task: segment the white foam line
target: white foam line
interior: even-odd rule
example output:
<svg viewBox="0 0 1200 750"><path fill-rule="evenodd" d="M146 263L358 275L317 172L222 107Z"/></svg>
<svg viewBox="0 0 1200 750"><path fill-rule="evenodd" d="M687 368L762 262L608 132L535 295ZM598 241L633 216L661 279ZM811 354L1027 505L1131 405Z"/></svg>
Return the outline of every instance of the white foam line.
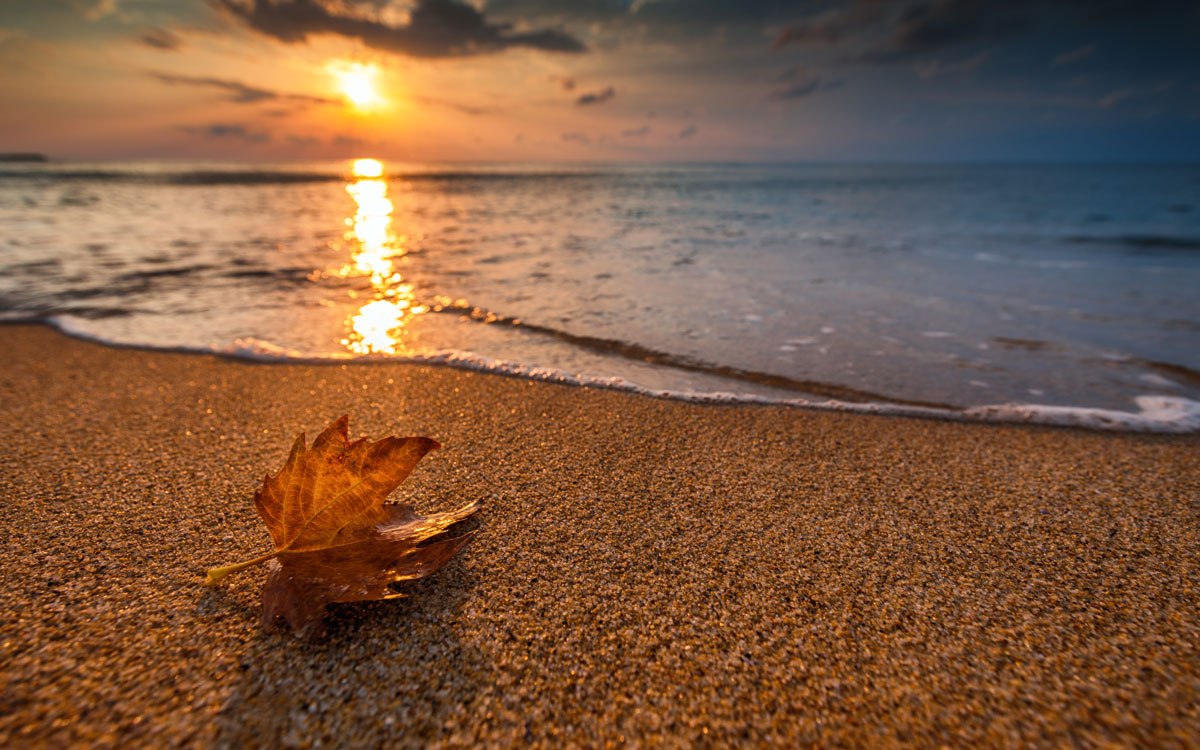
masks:
<svg viewBox="0 0 1200 750"><path fill-rule="evenodd" d="M965 412L967 416L985 421L1022 422L1085 427L1093 429L1147 432L1184 433L1200 431L1200 402L1180 397L1145 395L1134 398L1140 411L1130 412L1090 408L1027 404L1008 404L973 407Z"/></svg>
<svg viewBox="0 0 1200 750"><path fill-rule="evenodd" d="M559 384L614 389L643 395L698 403L783 405L801 408L857 413L1002 423L1026 423L1071 426L1101 430L1172 433L1200 432L1200 402L1178 397L1142 396L1135 399L1139 412L1127 412L1092 408L1026 404L985 405L959 410L881 403L858 403L835 400L785 399L757 395L725 392L703 392L648 388L618 377L606 378L573 374L559 370L494 359L467 352L445 351L405 357L401 361L500 374ZM253 358L277 359L280 354L293 360L297 355L269 344L241 340L235 349L222 352ZM380 361L397 361L396 357L368 355L360 359Z"/></svg>
<svg viewBox="0 0 1200 750"><path fill-rule="evenodd" d="M403 363L446 366L458 369L497 374L565 385L611 389L653 397L709 404L757 404L854 413L989 423L1018 423L1066 426L1108 431L1164 433L1180 434L1200 432L1200 402L1180 397L1146 395L1134 399L1139 411L1131 412L1093 408L1016 403L977 406L960 410L871 402L865 403L797 398L777 398L745 393L688 391L648 388L618 377L599 377L573 374L560 370L495 359L468 352L453 350L403 356L371 354L367 355L338 354L315 356L248 337L226 347L192 348L172 348L167 351L215 354L256 361L279 363L327 363L339 361ZM57 317L49 321L60 330L75 337L107 345L114 343L72 325L69 318Z"/></svg>

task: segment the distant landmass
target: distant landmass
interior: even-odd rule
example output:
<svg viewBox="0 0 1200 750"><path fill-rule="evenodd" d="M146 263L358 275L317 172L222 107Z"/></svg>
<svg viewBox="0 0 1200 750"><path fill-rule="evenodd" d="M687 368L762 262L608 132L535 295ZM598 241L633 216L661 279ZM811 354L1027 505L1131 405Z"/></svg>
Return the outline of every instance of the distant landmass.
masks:
<svg viewBox="0 0 1200 750"><path fill-rule="evenodd" d="M31 153L0 153L0 162L45 162L49 160L44 154L29 152Z"/></svg>

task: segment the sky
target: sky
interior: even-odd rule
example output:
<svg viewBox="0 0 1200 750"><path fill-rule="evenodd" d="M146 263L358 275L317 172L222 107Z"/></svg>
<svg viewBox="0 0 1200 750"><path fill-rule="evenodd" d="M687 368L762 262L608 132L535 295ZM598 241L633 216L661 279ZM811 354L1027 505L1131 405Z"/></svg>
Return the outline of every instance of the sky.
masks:
<svg viewBox="0 0 1200 750"><path fill-rule="evenodd" d="M406 160L519 161L1200 161L1200 3L1189 0L280 0L3 0L0 4L0 152L39 151L55 158L155 158L296 161L360 157Z"/></svg>

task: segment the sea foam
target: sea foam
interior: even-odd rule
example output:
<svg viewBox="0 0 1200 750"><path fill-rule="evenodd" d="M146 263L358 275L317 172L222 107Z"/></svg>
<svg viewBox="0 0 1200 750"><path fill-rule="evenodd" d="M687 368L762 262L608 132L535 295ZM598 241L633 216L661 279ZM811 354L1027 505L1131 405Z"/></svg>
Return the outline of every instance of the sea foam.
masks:
<svg viewBox="0 0 1200 750"><path fill-rule="evenodd" d="M1077 427L1095 430L1178 434L1200 432L1200 402L1178 397L1145 395L1135 398L1137 412L1092 408L1016 403L977 406L961 410L872 402L864 403L829 399L779 398L733 392L705 392L648 388L620 377L596 377L569 373L565 371L484 357L470 352L446 351L404 357L373 355L354 357L311 357L254 339L240 339L234 346L216 350L217 353L262 361L304 361L313 362L351 359L362 362L391 362L443 366L572 386L612 389L641 395L696 403L721 404L773 405L826 411L992 423L1022 423Z"/></svg>
<svg viewBox="0 0 1200 750"><path fill-rule="evenodd" d="M983 405L961 409L932 407L882 402L855 402L833 399L780 398L732 391L703 391L648 388L622 377L598 377L571 373L563 370L491 358L466 351L448 350L404 356L375 354L357 355L346 353L315 355L284 347L253 337L242 338L227 346L193 347L158 347L109 341L78 325L67 315L44 320L67 335L105 345L191 354L204 353L266 363L327 364L339 362L361 364L382 363L439 366L577 387L611 389L649 397L705 404L781 406L824 411L986 423L1012 423L1075 427L1103 431L1183 434L1200 432L1200 402L1182 397L1147 395L1134 398L1138 411L1132 411L1022 403Z"/></svg>

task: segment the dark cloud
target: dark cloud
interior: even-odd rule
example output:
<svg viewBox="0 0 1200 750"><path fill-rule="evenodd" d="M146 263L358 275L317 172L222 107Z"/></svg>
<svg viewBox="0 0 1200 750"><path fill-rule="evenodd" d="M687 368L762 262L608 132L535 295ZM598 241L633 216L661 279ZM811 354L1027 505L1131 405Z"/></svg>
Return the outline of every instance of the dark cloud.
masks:
<svg viewBox="0 0 1200 750"><path fill-rule="evenodd" d="M887 0L858 0L843 8L827 10L798 24L786 28L776 38L773 48L778 49L791 44L838 44L861 29L871 26L884 18L889 7L895 5Z"/></svg>
<svg viewBox="0 0 1200 750"><path fill-rule="evenodd" d="M771 93L770 98L775 99L792 99L805 97L817 91L820 87L820 80L815 78L809 80L801 81L791 85L786 88L775 91Z"/></svg>
<svg viewBox="0 0 1200 750"><path fill-rule="evenodd" d="M551 76L550 79L552 82L556 83L565 91L573 91L576 87L576 82L572 77L558 76Z"/></svg>
<svg viewBox="0 0 1200 750"><path fill-rule="evenodd" d="M855 0L840 8L835 7L813 15L784 29L776 38L773 48L778 49L790 45L821 45L866 44L866 48L858 53L856 60L868 62L888 62L940 50L958 42L1027 27L1016 11L1028 4L1029 0L1002 2L995 0L919 0L912 2L889 0Z"/></svg>
<svg viewBox="0 0 1200 750"><path fill-rule="evenodd" d="M785 100L802 98L817 92L837 89L842 87L845 83L843 79L838 79L826 81L816 78L796 82L788 86L774 91L769 95L769 99L780 100Z"/></svg>
<svg viewBox="0 0 1200 750"><path fill-rule="evenodd" d="M631 0L554 0L488 0L486 7L488 13L507 17L543 21L595 23L609 21L628 13L632 4Z"/></svg>
<svg viewBox="0 0 1200 750"><path fill-rule="evenodd" d="M167 29L158 27L148 27L143 29L137 40L142 43L153 48L168 51L174 51L180 49L183 45L183 40L177 35Z"/></svg>
<svg viewBox="0 0 1200 750"><path fill-rule="evenodd" d="M570 143L575 143L581 145L591 145L591 139L582 133L574 132L565 132L561 134L561 140Z"/></svg>
<svg viewBox="0 0 1200 750"><path fill-rule="evenodd" d="M844 0L699 0L488 0L486 8L489 15L529 24L554 24L586 34L596 48L606 50L620 47L632 41L655 41L688 48L693 52L712 51L711 45L753 47L761 44L764 36L777 33L780 28L806 19L833 5L848 5ZM883 5L888 0L875 0Z"/></svg>
<svg viewBox="0 0 1200 750"><path fill-rule="evenodd" d="M621 134L624 137L635 137L647 135L650 131L650 126L641 126L641 127L623 130Z"/></svg>
<svg viewBox="0 0 1200 750"><path fill-rule="evenodd" d="M654 0L650 2L627 3L632 11L630 15L639 22L667 25L699 25L711 28L720 27L748 26L755 27L790 19L828 3L807 0Z"/></svg>
<svg viewBox="0 0 1200 750"><path fill-rule="evenodd" d="M488 114L494 111L488 108L471 105L436 97L423 96L417 95L412 98L422 103L447 108L466 114L475 116Z"/></svg>
<svg viewBox="0 0 1200 750"><path fill-rule="evenodd" d="M600 104L608 101L614 98L616 94L616 89L612 86L608 86L601 91L585 93L578 97L575 101L575 106L586 106Z"/></svg>
<svg viewBox="0 0 1200 750"><path fill-rule="evenodd" d="M1170 12L1183 11L1190 7L1194 14L1195 6L1187 0L1063 0L1064 4L1071 6L1081 13L1085 21L1110 21L1144 17L1165 10Z"/></svg>
<svg viewBox="0 0 1200 750"><path fill-rule="evenodd" d="M848 48L851 62L885 63L920 59L963 44L998 42L1048 24L1068 25L1074 30L1085 24L1144 21L1155 16L1163 20L1182 5L1171 0L957 0L856 0L802 15L778 35L772 47L777 50L790 45L834 45ZM1071 51L1061 64L1072 61L1071 54L1087 57L1086 47Z"/></svg>
<svg viewBox="0 0 1200 750"><path fill-rule="evenodd" d="M150 74L155 78L166 84L202 87L217 89L225 92L229 101L240 103L254 103L278 98L278 93L271 91L257 88L235 81L203 77L198 77L159 73Z"/></svg>
<svg viewBox="0 0 1200 750"><path fill-rule="evenodd" d="M836 89L844 85L844 79L826 79L811 72L803 66L797 66L784 71L775 79L776 83L786 84L770 93L767 97L774 100L783 100L803 98L819 91Z"/></svg>
<svg viewBox="0 0 1200 750"><path fill-rule="evenodd" d="M1003 4L988 0L936 0L911 5L900 15L889 36L886 40L867 49L858 56L859 61L879 63L910 59L923 55L938 52L955 45L970 41L992 40L1013 35L1033 28L1034 23L1029 16L1021 12L1020 3Z"/></svg>
<svg viewBox="0 0 1200 750"><path fill-rule="evenodd" d="M512 23L489 23L483 14L472 6L453 0L417 0L407 25L394 26L367 16L348 13L346 4L325 0L210 0L259 32L287 43L301 43L313 34L334 34L358 40L377 50L417 57L456 57L495 52L518 47L557 52L582 52L586 48L577 39L561 31L550 29L514 32Z"/></svg>
<svg viewBox="0 0 1200 750"><path fill-rule="evenodd" d="M356 137L345 135L337 135L331 140L331 144L339 146L358 146L365 142L361 139Z"/></svg>
<svg viewBox="0 0 1200 750"><path fill-rule="evenodd" d="M300 136L292 134L287 137L288 142L294 145L304 147L309 147L317 145L320 143L319 139L311 136Z"/></svg>
<svg viewBox="0 0 1200 750"><path fill-rule="evenodd" d="M564 23L598 24L614 28L637 26L648 29L660 36L687 34L709 34L720 28L727 29L738 27L761 29L765 25L790 20L820 4L817 0L676 0L489 0L486 7L489 13L515 19Z"/></svg>
<svg viewBox="0 0 1200 750"><path fill-rule="evenodd" d="M678 139L689 139L695 137L698 133L698 128L694 125L688 125L681 129L677 135Z"/></svg>
<svg viewBox="0 0 1200 750"><path fill-rule="evenodd" d="M225 139L242 140L253 143L264 143L271 140L270 134L264 131L252 131L243 124L233 123L213 123L213 124L194 126L181 126L180 130L189 133L203 136L214 139Z"/></svg>
<svg viewBox="0 0 1200 750"><path fill-rule="evenodd" d="M226 92L226 100L238 103L255 103L274 100L285 100L318 104L334 104L336 100L300 94L283 93L255 87L237 81L205 77L199 77L153 72L150 75L166 84L202 87L215 89Z"/></svg>

